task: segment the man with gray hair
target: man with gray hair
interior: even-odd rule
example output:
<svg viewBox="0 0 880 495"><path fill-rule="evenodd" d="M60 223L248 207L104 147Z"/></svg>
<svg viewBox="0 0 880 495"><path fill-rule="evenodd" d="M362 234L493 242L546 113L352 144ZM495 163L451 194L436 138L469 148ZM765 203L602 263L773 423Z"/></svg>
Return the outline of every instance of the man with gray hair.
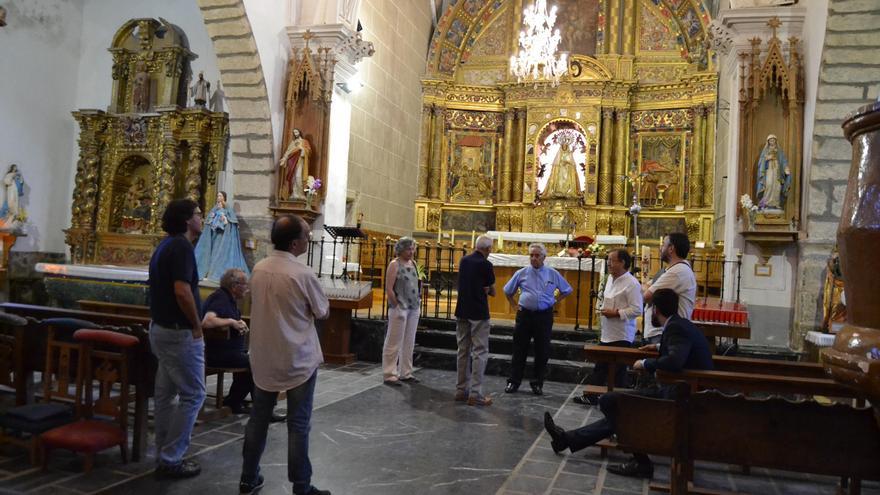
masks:
<svg viewBox="0 0 880 495"><path fill-rule="evenodd" d="M455 400L460 402L467 401L468 405L488 406L492 404L492 399L483 395L482 390L483 377L488 358L488 346L490 326L490 317L487 296L495 296L495 278L492 263L487 259L492 248L493 240L484 234L476 239L474 252L462 258L459 265L458 289L456 306L458 355L457 360L457 380Z"/></svg>
<svg viewBox="0 0 880 495"><path fill-rule="evenodd" d="M511 305L518 307L513 340L513 354L511 364L511 374L505 389L505 393L512 393L517 391L523 377L530 340L535 340L534 361L534 381L530 382L532 392L536 395L542 395L545 370L549 357L553 317L553 306L571 293L573 289L557 270L544 265L546 250L543 244L535 243L529 246L530 266L518 270L504 287L504 292ZM513 299L518 290L521 291L518 302ZM556 299L557 290L559 294Z"/></svg>

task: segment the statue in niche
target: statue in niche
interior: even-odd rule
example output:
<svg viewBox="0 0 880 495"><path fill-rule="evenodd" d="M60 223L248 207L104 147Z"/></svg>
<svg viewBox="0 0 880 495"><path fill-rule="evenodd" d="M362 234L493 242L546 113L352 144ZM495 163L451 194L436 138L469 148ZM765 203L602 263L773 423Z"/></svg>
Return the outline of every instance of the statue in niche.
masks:
<svg viewBox="0 0 880 495"><path fill-rule="evenodd" d="M26 213L20 205L20 199L24 192L24 181L18 168L17 164L11 164L3 179L4 195L2 206L0 209L0 220L6 228L17 222L23 222L26 217Z"/></svg>
<svg viewBox="0 0 880 495"><path fill-rule="evenodd" d="M577 171L577 166L573 158L572 147L574 140L572 136L566 133L561 133L558 140L560 146L559 150L554 158L549 178L542 194L542 198L578 198L581 193Z"/></svg>
<svg viewBox="0 0 880 495"><path fill-rule="evenodd" d="M198 78L190 89L190 92L194 102L195 106L203 108L205 107L210 95L210 83L204 79L204 73L200 71Z"/></svg>
<svg viewBox="0 0 880 495"><path fill-rule="evenodd" d="M473 201L486 198L489 192L490 186L485 179L481 172L479 165L475 162L473 157L466 157L463 164L459 169L459 178L450 195L450 201Z"/></svg>
<svg viewBox="0 0 880 495"><path fill-rule="evenodd" d="M0 27L3 27L7 25L6 18L7 12L5 8L1 6L0 7Z"/></svg>
<svg viewBox="0 0 880 495"><path fill-rule="evenodd" d="M237 217L232 209L227 205L227 195L224 191L220 191L217 196L215 206L210 210L205 218L204 229L196 245L195 250L199 278L218 281L227 269L236 268L243 270L246 274L250 273L243 255L239 234Z"/></svg>
<svg viewBox="0 0 880 495"><path fill-rule="evenodd" d="M783 151L778 146L776 135L771 134L767 136L765 145L760 154L757 167L757 182L756 193L759 209L764 210L784 210L785 203L791 184L791 173Z"/></svg>
<svg viewBox="0 0 880 495"><path fill-rule="evenodd" d="M299 129L294 128L292 132L293 136L284 154L279 162L280 173L279 174L280 183L279 190L279 197L283 200L305 200L304 191L303 170L308 170L308 162L312 153L312 149L309 143L303 136Z"/></svg>
<svg viewBox="0 0 880 495"><path fill-rule="evenodd" d="M146 69L146 64L142 61L138 61L136 66L132 92L133 102L133 110L139 113L148 112L150 104L150 76Z"/></svg>

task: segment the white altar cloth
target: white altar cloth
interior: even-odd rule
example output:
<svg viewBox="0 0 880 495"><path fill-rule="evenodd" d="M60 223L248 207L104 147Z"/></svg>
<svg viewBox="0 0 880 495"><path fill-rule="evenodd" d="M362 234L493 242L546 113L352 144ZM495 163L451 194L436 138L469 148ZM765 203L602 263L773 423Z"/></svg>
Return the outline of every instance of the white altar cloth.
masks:
<svg viewBox="0 0 880 495"><path fill-rule="evenodd" d="M495 253L491 253L487 259L497 267L517 267L519 268L529 266L529 256L523 255L516 255ZM578 271L578 259L570 257L558 257L552 256L545 258L544 264L559 270L563 270ZM593 271L603 273L605 269L605 260L597 258L594 267L590 258L582 258L580 265L580 271Z"/></svg>
<svg viewBox="0 0 880 495"><path fill-rule="evenodd" d="M87 265L44 263L36 263L35 270L40 273L62 276L88 278L112 281L135 282L146 282L149 276L147 267L124 267L112 265Z"/></svg>
<svg viewBox="0 0 880 495"><path fill-rule="evenodd" d="M500 238L509 242L526 242L553 243L564 242L568 236L558 233L540 233L518 232L511 232L489 231L486 235L495 240ZM627 238L621 235L597 235L595 238L596 242L602 245L625 245Z"/></svg>

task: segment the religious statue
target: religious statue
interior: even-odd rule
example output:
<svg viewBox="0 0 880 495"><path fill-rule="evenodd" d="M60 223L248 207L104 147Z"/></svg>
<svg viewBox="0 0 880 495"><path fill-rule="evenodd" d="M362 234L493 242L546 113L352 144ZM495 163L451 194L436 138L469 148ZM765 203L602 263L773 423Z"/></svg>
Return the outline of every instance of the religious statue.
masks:
<svg viewBox="0 0 880 495"><path fill-rule="evenodd" d="M487 180L483 175L472 157L468 157L464 165L460 167L460 174L457 182L454 187L450 196L450 201L472 201L482 199L488 199L490 191L490 186Z"/></svg>
<svg viewBox="0 0 880 495"><path fill-rule="evenodd" d="M575 164L571 148L574 141L573 137L567 134L561 134L558 139L560 147L553 161L549 178L542 194L542 198L578 198L580 195L580 188L576 164Z"/></svg>
<svg viewBox="0 0 880 495"><path fill-rule="evenodd" d="M243 270L246 274L250 273L243 255L238 229L238 221L233 209L227 206L227 194L221 190L217 196L215 205L208 213L206 217L203 231L196 245L195 250L199 278L218 281L225 271L231 268L237 268Z"/></svg>
<svg viewBox="0 0 880 495"><path fill-rule="evenodd" d="M133 102L133 110L140 113L147 112L150 104L150 76L146 69L146 65L143 61L139 61L136 65L132 94Z"/></svg>
<svg viewBox="0 0 880 495"><path fill-rule="evenodd" d="M190 89L190 92L196 106L204 108L209 98L210 92L210 83L204 79L204 72L199 72L198 80L193 85Z"/></svg>
<svg viewBox="0 0 880 495"><path fill-rule="evenodd" d="M22 222L26 217L24 210L20 205L20 199L24 191L24 182L16 164L11 164L3 180L4 192L2 207L0 207L0 221L5 226L9 226L16 222Z"/></svg>
<svg viewBox="0 0 880 495"><path fill-rule="evenodd" d="M766 143L760 154L757 169L757 184L756 193L759 209L784 209L791 182L791 172L784 154L783 150L778 147L778 142L775 135L771 134L767 136Z"/></svg>
<svg viewBox="0 0 880 495"><path fill-rule="evenodd" d="M823 291L823 314L822 329L828 332L835 331L834 324L840 324L846 321L846 311L843 276L840 264L839 253L836 246L827 261L826 276Z"/></svg>
<svg viewBox="0 0 880 495"><path fill-rule="evenodd" d="M0 27L2 27L6 26L6 18L7 12L5 8L1 6L0 7Z"/></svg>
<svg viewBox="0 0 880 495"><path fill-rule="evenodd" d="M124 233L142 234L146 231L151 215L152 199L146 181L143 177L136 177L126 193L121 206L122 217L120 226L117 232Z"/></svg>
<svg viewBox="0 0 880 495"><path fill-rule="evenodd" d="M279 174L279 198L282 200L305 200L304 191L303 169L308 170L308 162L312 152L310 144L302 135L301 131L295 128L293 131L293 136L284 154L279 162L280 173Z"/></svg>

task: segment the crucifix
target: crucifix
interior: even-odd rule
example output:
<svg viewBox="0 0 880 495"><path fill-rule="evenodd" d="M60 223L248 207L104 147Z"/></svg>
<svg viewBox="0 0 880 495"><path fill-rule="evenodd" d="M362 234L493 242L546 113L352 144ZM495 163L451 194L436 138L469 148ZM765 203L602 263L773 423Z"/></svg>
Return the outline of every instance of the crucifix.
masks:
<svg viewBox="0 0 880 495"><path fill-rule="evenodd" d="M767 23L767 24L772 30L772 38L777 38L777 28L779 28L782 24L782 23L778 17L774 16L774 17L770 19Z"/></svg>

